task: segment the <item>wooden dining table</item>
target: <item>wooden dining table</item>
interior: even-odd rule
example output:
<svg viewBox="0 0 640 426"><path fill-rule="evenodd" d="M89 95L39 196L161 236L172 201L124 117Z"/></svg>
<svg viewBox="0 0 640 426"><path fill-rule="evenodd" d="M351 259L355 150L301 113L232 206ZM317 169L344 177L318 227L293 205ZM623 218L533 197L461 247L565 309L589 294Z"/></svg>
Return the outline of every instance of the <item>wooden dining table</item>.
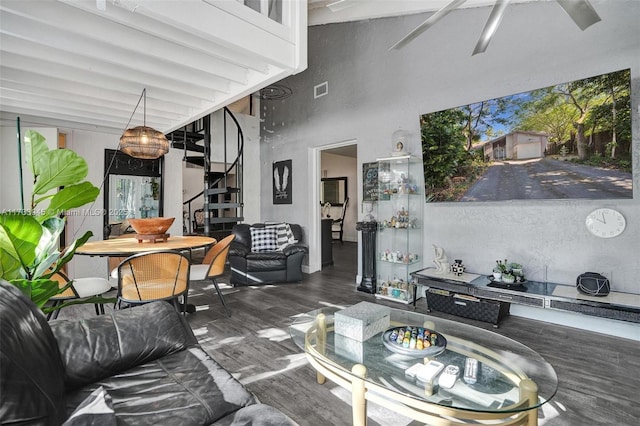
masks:
<svg viewBox="0 0 640 426"><path fill-rule="evenodd" d="M166 250L189 251L196 249L209 247L217 242L215 238L200 236L171 236L165 241L152 242L148 241L138 242L134 235L130 238L118 238L87 242L76 250L76 255L103 256L112 257L127 257L136 254L145 252Z"/></svg>
<svg viewBox="0 0 640 426"><path fill-rule="evenodd" d="M135 254L147 252L168 250L187 251L191 254L193 249L207 248L218 242L215 238L200 236L171 236L165 241L152 242L148 241L139 242L133 233L131 237L118 238L88 242L84 244L76 250L75 254L92 256L109 257L109 269L111 270L127 257ZM188 303L185 309L189 314L195 312L195 306Z"/></svg>

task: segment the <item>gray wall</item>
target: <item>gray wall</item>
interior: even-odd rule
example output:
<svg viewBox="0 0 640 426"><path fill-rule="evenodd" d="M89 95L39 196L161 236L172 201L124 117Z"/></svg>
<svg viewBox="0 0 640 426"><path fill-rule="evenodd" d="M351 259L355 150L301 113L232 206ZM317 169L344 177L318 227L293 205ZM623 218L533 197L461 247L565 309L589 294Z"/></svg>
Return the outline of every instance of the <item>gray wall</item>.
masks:
<svg viewBox="0 0 640 426"><path fill-rule="evenodd" d="M486 53L472 57L471 53L490 10L486 8L465 9L454 12L402 50L388 52L389 47L425 19L427 14L312 27L309 32L309 70L281 82L293 89L293 97L280 101L264 101L262 107L262 194L271 192L270 164L274 161L293 159L293 205L273 205L270 199L262 199L262 220L286 220L302 224L311 236L315 236L315 217L309 209L315 206L314 187L321 176L314 166L316 148L349 140L358 141L358 166L392 152L391 136L399 127L410 133L408 150L420 156L419 115L435 111L631 67L634 159L634 200L564 200L426 204L424 212L424 263L427 267L433 257L432 243L444 247L450 258L462 258L470 270L488 274L496 260L504 258L523 263L530 279L572 283L578 274L587 270L613 273L613 290L639 293L640 259L640 119L638 111L640 92L640 38L637 28L640 17L640 1L593 2L603 20L582 33L553 1L510 5L499 29ZM596 238L587 231L583 221L590 211L602 206L618 208L627 219L627 229L621 236L608 240ZM313 86L328 80L329 95L313 100ZM317 266L311 252L309 270L314 271ZM362 197L360 171L358 177L358 200Z"/></svg>

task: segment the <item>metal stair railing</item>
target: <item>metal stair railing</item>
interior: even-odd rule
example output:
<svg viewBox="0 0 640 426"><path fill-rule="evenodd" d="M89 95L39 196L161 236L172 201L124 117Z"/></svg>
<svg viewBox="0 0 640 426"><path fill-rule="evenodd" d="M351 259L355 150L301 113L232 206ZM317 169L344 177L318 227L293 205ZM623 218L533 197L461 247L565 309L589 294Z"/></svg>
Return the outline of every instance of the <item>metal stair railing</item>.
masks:
<svg viewBox="0 0 640 426"><path fill-rule="evenodd" d="M192 206L193 201L204 195L204 235L211 235L213 231L211 224L222 224L222 231L227 230L227 225L243 221L243 169L244 137L241 126L236 118L228 108L223 107L223 139L224 157L223 162L227 168L215 178L211 179L212 174L210 158L211 144L208 122L209 117L205 117L206 124L202 126L205 130L203 137L204 141L203 151L204 171L205 175L204 190L182 203L187 206L188 218L187 232L194 232L192 221L193 217ZM237 130L236 136L237 157L229 164L227 158L228 149L227 124L227 116L231 119ZM235 192L236 202L212 202L211 197L217 197ZM211 217L214 210L220 213L220 209L227 209L234 208L237 213L232 217L224 217L220 214L216 217ZM230 188L228 184L228 176L235 169L236 180L235 188ZM187 148L186 131L185 129L184 140L185 159L190 158L186 156ZM224 188L217 188L218 184L224 179Z"/></svg>

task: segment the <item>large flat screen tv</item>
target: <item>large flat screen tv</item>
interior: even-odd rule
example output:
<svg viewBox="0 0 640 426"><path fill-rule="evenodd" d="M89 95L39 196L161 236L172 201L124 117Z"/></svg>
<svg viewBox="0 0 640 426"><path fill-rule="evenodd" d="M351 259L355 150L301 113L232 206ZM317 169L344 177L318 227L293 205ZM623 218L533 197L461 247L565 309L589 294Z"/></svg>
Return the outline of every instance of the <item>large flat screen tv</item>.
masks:
<svg viewBox="0 0 640 426"><path fill-rule="evenodd" d="M424 169L426 202L476 201L496 201L534 199L632 199L632 155L630 70L626 69L562 84L421 115L420 120Z"/></svg>

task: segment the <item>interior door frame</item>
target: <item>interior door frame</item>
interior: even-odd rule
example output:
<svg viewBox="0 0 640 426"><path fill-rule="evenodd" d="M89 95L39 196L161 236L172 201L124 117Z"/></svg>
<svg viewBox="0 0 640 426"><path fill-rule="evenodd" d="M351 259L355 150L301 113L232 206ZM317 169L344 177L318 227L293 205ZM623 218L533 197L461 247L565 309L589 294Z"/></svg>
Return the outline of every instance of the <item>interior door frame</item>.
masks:
<svg viewBox="0 0 640 426"><path fill-rule="evenodd" d="M309 148L309 163L311 166L311 178L309 181L309 205L312 206L309 211L309 239L310 243L309 252L309 274L321 270L321 213L320 202L321 168L321 153L326 150L353 145L358 145L358 139L350 139L343 141L311 148ZM360 190L358 190L358 198L360 198ZM357 157L355 162L359 164Z"/></svg>

